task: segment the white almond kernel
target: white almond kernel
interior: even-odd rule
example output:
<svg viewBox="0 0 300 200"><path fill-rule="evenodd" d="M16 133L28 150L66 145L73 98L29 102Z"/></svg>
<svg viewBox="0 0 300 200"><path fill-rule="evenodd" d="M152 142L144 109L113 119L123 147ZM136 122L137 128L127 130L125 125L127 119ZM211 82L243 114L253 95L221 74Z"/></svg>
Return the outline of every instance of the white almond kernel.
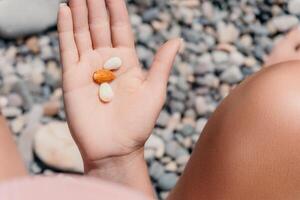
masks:
<svg viewBox="0 0 300 200"><path fill-rule="evenodd" d="M103 102L107 103L111 101L112 101L113 97L114 97L114 93L111 86L107 83L104 83L100 85L99 90L99 97Z"/></svg>
<svg viewBox="0 0 300 200"><path fill-rule="evenodd" d="M122 60L118 57L113 57L109 59L109 61L108 59L104 65L104 69L111 70L118 70L122 65Z"/></svg>

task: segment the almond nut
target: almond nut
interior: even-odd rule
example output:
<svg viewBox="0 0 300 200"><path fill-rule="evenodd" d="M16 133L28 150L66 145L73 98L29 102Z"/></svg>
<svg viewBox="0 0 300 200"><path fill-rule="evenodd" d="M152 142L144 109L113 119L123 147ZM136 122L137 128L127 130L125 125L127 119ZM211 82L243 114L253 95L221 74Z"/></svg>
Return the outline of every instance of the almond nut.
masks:
<svg viewBox="0 0 300 200"><path fill-rule="evenodd" d="M112 74L114 73L108 70L102 69L101 70L97 70L93 75L93 79L95 83L99 84L107 82L111 82L112 81L116 78L114 74Z"/></svg>

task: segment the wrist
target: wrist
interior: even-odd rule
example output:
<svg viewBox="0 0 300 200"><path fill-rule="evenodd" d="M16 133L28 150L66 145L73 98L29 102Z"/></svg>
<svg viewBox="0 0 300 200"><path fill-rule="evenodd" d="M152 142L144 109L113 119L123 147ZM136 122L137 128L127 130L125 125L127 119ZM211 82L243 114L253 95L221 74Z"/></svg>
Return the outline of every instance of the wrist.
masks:
<svg viewBox="0 0 300 200"><path fill-rule="evenodd" d="M106 173L102 175L105 175L109 172L113 172L118 170L121 168L124 170L129 170L133 168L136 164L140 164L145 163L143 152L144 150L142 149L135 152L128 154L120 156L116 156L105 158L98 160L92 160L94 161L86 160L84 162L85 174L93 176L98 176L100 172L101 173Z"/></svg>
<svg viewBox="0 0 300 200"><path fill-rule="evenodd" d="M147 166L146 162L144 158L144 148L127 155L121 156L117 156L103 159L96 161L89 162L85 162L85 174L94 177L99 178L131 187L149 195L153 197L154 193L152 188Z"/></svg>

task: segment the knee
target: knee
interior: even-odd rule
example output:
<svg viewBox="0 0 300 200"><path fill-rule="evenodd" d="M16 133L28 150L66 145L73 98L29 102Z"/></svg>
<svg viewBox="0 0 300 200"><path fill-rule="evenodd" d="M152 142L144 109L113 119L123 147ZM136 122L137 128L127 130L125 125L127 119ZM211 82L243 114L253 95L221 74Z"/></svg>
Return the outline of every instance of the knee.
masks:
<svg viewBox="0 0 300 200"><path fill-rule="evenodd" d="M228 181L240 189L247 188L252 192L268 196L278 194L278 192L293 194L300 189L300 94L300 62L290 62L265 69L251 77L234 90L224 101L211 119L202 138L202 143L212 147L210 157L223 161L217 165L218 171L225 171L227 175L224 183Z"/></svg>
<svg viewBox="0 0 300 200"><path fill-rule="evenodd" d="M224 100L216 114L216 118L220 126L217 127L223 130L221 131L226 133L225 138L229 132L235 136L241 136L241 138L246 138L252 141L264 141L264 144L270 146L270 143L278 144L278 150L282 149L285 145L291 147L293 144L300 154L300 145L298 144L300 140L300 62L288 62L265 69L249 78L236 88L228 98Z"/></svg>
<svg viewBox="0 0 300 200"><path fill-rule="evenodd" d="M300 127L299 119L300 121L300 62L288 62L279 64L265 69L249 78L243 83L233 92L232 98L234 106L232 105L233 109L240 110L242 106L244 111L244 117L250 121L254 120L256 122L265 122L264 127L270 124L273 128L268 130L274 130L275 127L284 129L285 131L282 130L282 133L291 132L299 132L299 139L300 135L299 129Z"/></svg>

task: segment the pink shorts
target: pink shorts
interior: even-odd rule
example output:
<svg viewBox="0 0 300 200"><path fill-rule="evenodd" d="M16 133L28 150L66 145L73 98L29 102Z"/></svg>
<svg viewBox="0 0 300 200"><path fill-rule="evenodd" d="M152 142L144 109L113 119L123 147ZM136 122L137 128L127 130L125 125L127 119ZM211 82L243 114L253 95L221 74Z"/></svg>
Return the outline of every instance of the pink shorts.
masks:
<svg viewBox="0 0 300 200"><path fill-rule="evenodd" d="M19 179L3 183L0 184L0 200L58 200L62 199L69 200L67 199L78 200L99 200L103 199L107 200L111 199L116 200L149 200L151 199L137 192L116 184L106 182L90 178L85 178L59 175L55 177L30 177L22 179Z"/></svg>

